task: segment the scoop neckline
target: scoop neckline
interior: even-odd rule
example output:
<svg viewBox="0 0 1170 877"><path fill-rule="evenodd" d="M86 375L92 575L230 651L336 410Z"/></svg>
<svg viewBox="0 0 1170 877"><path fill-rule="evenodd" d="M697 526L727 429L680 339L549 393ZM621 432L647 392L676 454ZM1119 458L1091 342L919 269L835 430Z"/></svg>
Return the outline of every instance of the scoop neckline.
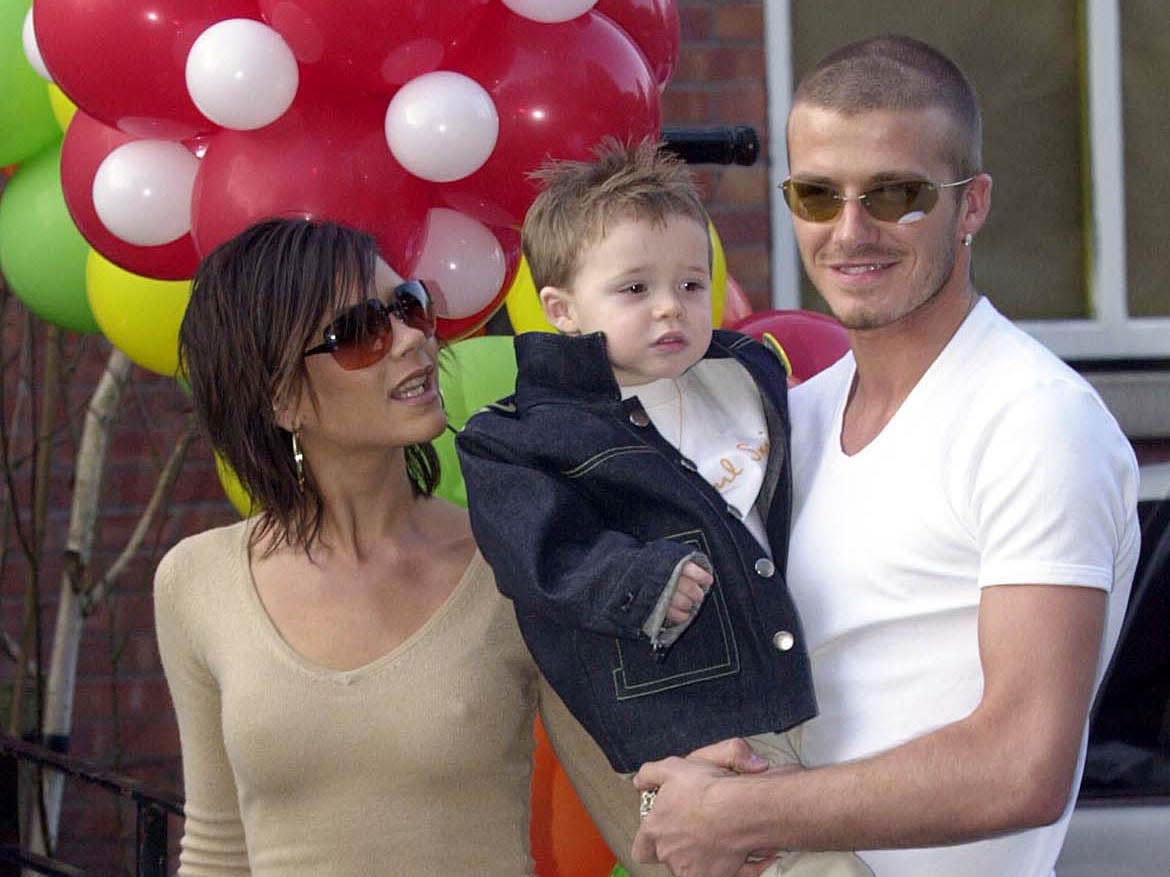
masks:
<svg viewBox="0 0 1170 877"><path fill-rule="evenodd" d="M291 646L269 614L258 593L250 560L248 545L251 527L243 527L244 537L240 546L244 571L242 582L248 611L266 641L281 657L301 671L315 678L343 685L349 685L367 676L375 674L419 646L464 597L482 564L486 563L478 549L474 551L454 588L434 612L409 636L389 651L360 666L348 669L334 669L311 660Z"/></svg>

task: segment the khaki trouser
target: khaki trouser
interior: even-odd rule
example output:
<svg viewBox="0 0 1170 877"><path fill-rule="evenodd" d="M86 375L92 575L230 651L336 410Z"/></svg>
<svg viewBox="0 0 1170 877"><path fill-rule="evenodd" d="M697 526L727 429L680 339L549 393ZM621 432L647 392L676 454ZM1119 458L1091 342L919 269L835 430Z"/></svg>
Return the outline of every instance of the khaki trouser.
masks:
<svg viewBox="0 0 1170 877"><path fill-rule="evenodd" d="M613 771L600 749L571 714L549 685L542 678L540 688L541 714L546 731L562 767L607 844L632 877L670 877L666 866L635 863L630 860L629 852L639 825L639 793L628 779ZM826 853L788 852L767 870L764 877L872 877L872 872L852 853ZM750 741L759 754L773 764L800 763L792 734L754 736Z"/></svg>

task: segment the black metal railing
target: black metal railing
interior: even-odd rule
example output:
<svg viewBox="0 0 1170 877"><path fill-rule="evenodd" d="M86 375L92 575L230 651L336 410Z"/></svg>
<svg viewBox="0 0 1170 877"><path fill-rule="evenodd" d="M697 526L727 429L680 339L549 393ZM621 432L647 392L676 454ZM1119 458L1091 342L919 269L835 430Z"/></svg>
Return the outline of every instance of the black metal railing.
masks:
<svg viewBox="0 0 1170 877"><path fill-rule="evenodd" d="M136 781L98 768L50 749L6 735L0 735L0 815L0 877L20 873L20 867L53 877L84 877L85 872L79 868L24 848L19 839L19 815L20 797L17 779L21 762L60 773L87 784L105 789L117 798L131 800L136 806L136 877L164 877L167 873L168 843L168 816L172 815L183 816L183 802L176 796L148 790ZM5 863L14 867L6 871Z"/></svg>

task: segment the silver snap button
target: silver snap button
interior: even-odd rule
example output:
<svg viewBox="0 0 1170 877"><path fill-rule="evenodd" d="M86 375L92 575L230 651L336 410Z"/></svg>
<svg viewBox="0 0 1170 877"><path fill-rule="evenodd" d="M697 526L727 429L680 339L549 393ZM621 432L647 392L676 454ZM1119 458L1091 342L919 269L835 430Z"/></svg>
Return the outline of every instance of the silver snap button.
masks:
<svg viewBox="0 0 1170 877"><path fill-rule="evenodd" d="M782 630L775 633L772 638L772 642L774 646L778 651L785 652L793 648L795 642L795 638L793 634L786 630Z"/></svg>
<svg viewBox="0 0 1170 877"><path fill-rule="evenodd" d="M640 409L634 409L629 415L629 421L634 425L641 428L644 428L650 425L650 418L644 410Z"/></svg>
<svg viewBox="0 0 1170 877"><path fill-rule="evenodd" d="M757 560L754 565L754 569L757 574L764 578L769 578L773 576L775 572L775 565L772 560L766 557L762 557Z"/></svg>

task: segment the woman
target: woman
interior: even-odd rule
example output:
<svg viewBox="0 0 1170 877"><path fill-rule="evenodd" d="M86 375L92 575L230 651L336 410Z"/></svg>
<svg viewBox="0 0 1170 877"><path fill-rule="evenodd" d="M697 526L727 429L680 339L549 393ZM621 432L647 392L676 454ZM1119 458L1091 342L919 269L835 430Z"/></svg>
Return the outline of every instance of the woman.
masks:
<svg viewBox="0 0 1170 877"><path fill-rule="evenodd" d="M440 473L430 441L446 426L439 393L434 318L427 290L417 282L399 283L364 233L326 223L271 219L219 247L199 266L180 336L181 355L196 409L217 453L230 465L261 512L249 520L188 538L171 550L158 567L155 589L158 640L180 727L187 804L179 875L508 875L529 875L528 820L532 724L539 679L515 627L512 609L497 593L489 569L475 549L465 511L431 494Z"/></svg>

